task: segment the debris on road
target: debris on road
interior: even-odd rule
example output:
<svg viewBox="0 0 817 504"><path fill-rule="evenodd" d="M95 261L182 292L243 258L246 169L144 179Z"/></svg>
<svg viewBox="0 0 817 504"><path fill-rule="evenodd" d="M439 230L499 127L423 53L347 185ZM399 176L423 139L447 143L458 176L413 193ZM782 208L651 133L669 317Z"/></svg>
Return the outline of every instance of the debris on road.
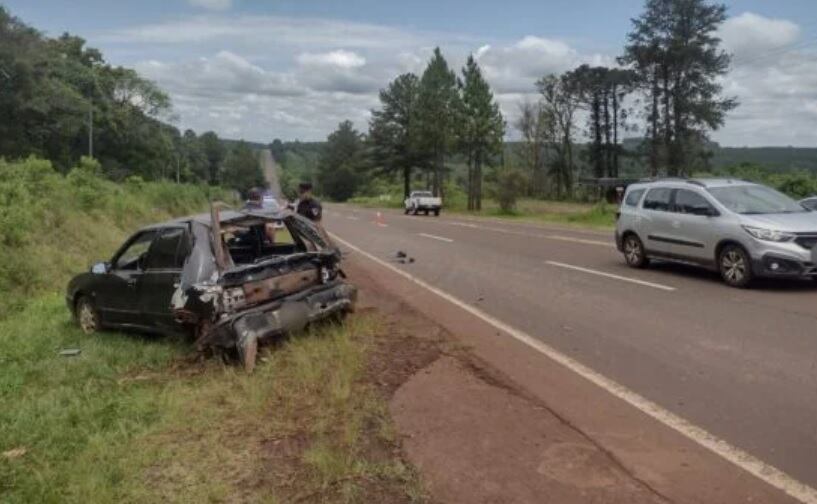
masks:
<svg viewBox="0 0 817 504"><path fill-rule="evenodd" d="M405 252L398 250L396 254L396 257L399 258L406 258L407 256L407 254Z"/></svg>
<svg viewBox="0 0 817 504"><path fill-rule="evenodd" d="M81 354L81 349L77 348L68 348L61 350L59 353L60 356L67 357L76 356Z"/></svg>

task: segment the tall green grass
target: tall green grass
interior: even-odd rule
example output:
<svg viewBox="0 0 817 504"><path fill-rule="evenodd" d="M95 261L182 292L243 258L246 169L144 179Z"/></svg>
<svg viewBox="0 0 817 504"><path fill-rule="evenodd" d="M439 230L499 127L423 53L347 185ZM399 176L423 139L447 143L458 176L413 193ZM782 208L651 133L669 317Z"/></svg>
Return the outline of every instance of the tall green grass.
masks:
<svg viewBox="0 0 817 504"><path fill-rule="evenodd" d="M98 175L99 168L95 161L86 158L65 176L58 173L48 161L30 158L22 161L8 162L0 159L0 294L0 318L22 307L28 299L42 294L62 291L70 276L88 268L91 262L108 258L129 234L141 225L205 210L209 198L221 198L225 194L218 188L160 182L146 182L134 177L123 184L116 184Z"/></svg>

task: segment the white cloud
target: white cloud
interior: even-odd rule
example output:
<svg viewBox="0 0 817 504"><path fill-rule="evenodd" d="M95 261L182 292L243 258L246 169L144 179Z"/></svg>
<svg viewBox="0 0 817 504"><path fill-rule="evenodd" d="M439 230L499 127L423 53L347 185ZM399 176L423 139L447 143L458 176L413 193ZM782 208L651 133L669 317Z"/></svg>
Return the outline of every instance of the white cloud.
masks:
<svg viewBox="0 0 817 504"><path fill-rule="evenodd" d="M188 3L192 6L214 11L222 11L229 10L232 6L232 0L188 0Z"/></svg>
<svg viewBox="0 0 817 504"><path fill-rule="evenodd" d="M723 41L724 47L735 55L736 62L779 50L795 42L800 36L800 26L788 20L769 18L749 12L729 18L719 30L719 35Z"/></svg>
<svg viewBox="0 0 817 504"><path fill-rule="evenodd" d="M303 65L328 66L333 66L341 68L356 68L366 65L366 59L354 52L343 50L336 50L323 53L302 53L297 58L298 62Z"/></svg>
<svg viewBox="0 0 817 504"><path fill-rule="evenodd" d="M605 53L587 53L561 39L532 34L513 40L486 39L451 33L436 33L373 24L324 19L210 14L105 33L90 43L102 46L106 54L124 57L113 62L132 66L170 92L182 127L204 131L212 128L223 135L265 141L275 137L306 140L322 140L344 119L350 118L361 131L366 129L370 110L379 105L377 91L403 72L421 73L436 45L440 46L452 69L459 71L469 53L477 58L510 125L518 114L518 104L525 99L536 99L534 81L547 74L563 72L583 63L614 65L619 46ZM817 145L817 54L799 43L801 29L790 21L746 13L729 19L719 32L726 49L736 55L734 69L723 80L726 95L738 97L742 105L727 117L725 127L712 136L726 145ZM150 54L149 59L133 60L134 55Z"/></svg>

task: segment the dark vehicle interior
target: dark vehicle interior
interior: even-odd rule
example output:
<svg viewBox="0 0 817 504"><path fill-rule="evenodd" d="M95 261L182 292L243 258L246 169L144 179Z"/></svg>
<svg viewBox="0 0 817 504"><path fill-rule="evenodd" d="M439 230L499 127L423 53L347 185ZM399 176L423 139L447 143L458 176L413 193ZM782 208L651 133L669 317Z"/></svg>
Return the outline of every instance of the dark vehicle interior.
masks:
<svg viewBox="0 0 817 504"><path fill-rule="evenodd" d="M252 264L271 257L315 250L315 246L310 242L303 240L300 236L293 232L281 221L256 221L233 223L222 228L223 239L233 263L237 265Z"/></svg>

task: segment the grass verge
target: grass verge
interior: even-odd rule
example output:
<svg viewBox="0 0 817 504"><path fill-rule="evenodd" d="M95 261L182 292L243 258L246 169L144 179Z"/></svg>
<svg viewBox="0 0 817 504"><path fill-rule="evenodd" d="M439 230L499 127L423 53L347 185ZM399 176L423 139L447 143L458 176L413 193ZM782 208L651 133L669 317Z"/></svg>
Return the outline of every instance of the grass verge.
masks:
<svg viewBox="0 0 817 504"><path fill-rule="evenodd" d="M0 502L413 502L423 500L422 488L413 469L401 460L384 398L366 377L368 355L382 330L382 323L373 315L355 315L342 324L327 324L284 342L264 357L252 376L212 360L197 364L184 359L190 347L177 340L110 333L87 336L74 327L59 297L48 295L0 323L0 422ZM58 350L69 347L83 350L78 357L61 357Z"/></svg>
<svg viewBox="0 0 817 504"><path fill-rule="evenodd" d="M612 229L615 225L615 218L616 206L601 202L594 204L528 199L519 200L515 212L503 212L496 201L492 199L484 199L483 208L480 212L466 210L463 205L444 205L443 212L476 217L486 217L497 218L528 222L551 223L570 226L599 229ZM366 208L403 208L402 202L395 199L385 199L370 197L360 197L351 199L349 203Z"/></svg>

